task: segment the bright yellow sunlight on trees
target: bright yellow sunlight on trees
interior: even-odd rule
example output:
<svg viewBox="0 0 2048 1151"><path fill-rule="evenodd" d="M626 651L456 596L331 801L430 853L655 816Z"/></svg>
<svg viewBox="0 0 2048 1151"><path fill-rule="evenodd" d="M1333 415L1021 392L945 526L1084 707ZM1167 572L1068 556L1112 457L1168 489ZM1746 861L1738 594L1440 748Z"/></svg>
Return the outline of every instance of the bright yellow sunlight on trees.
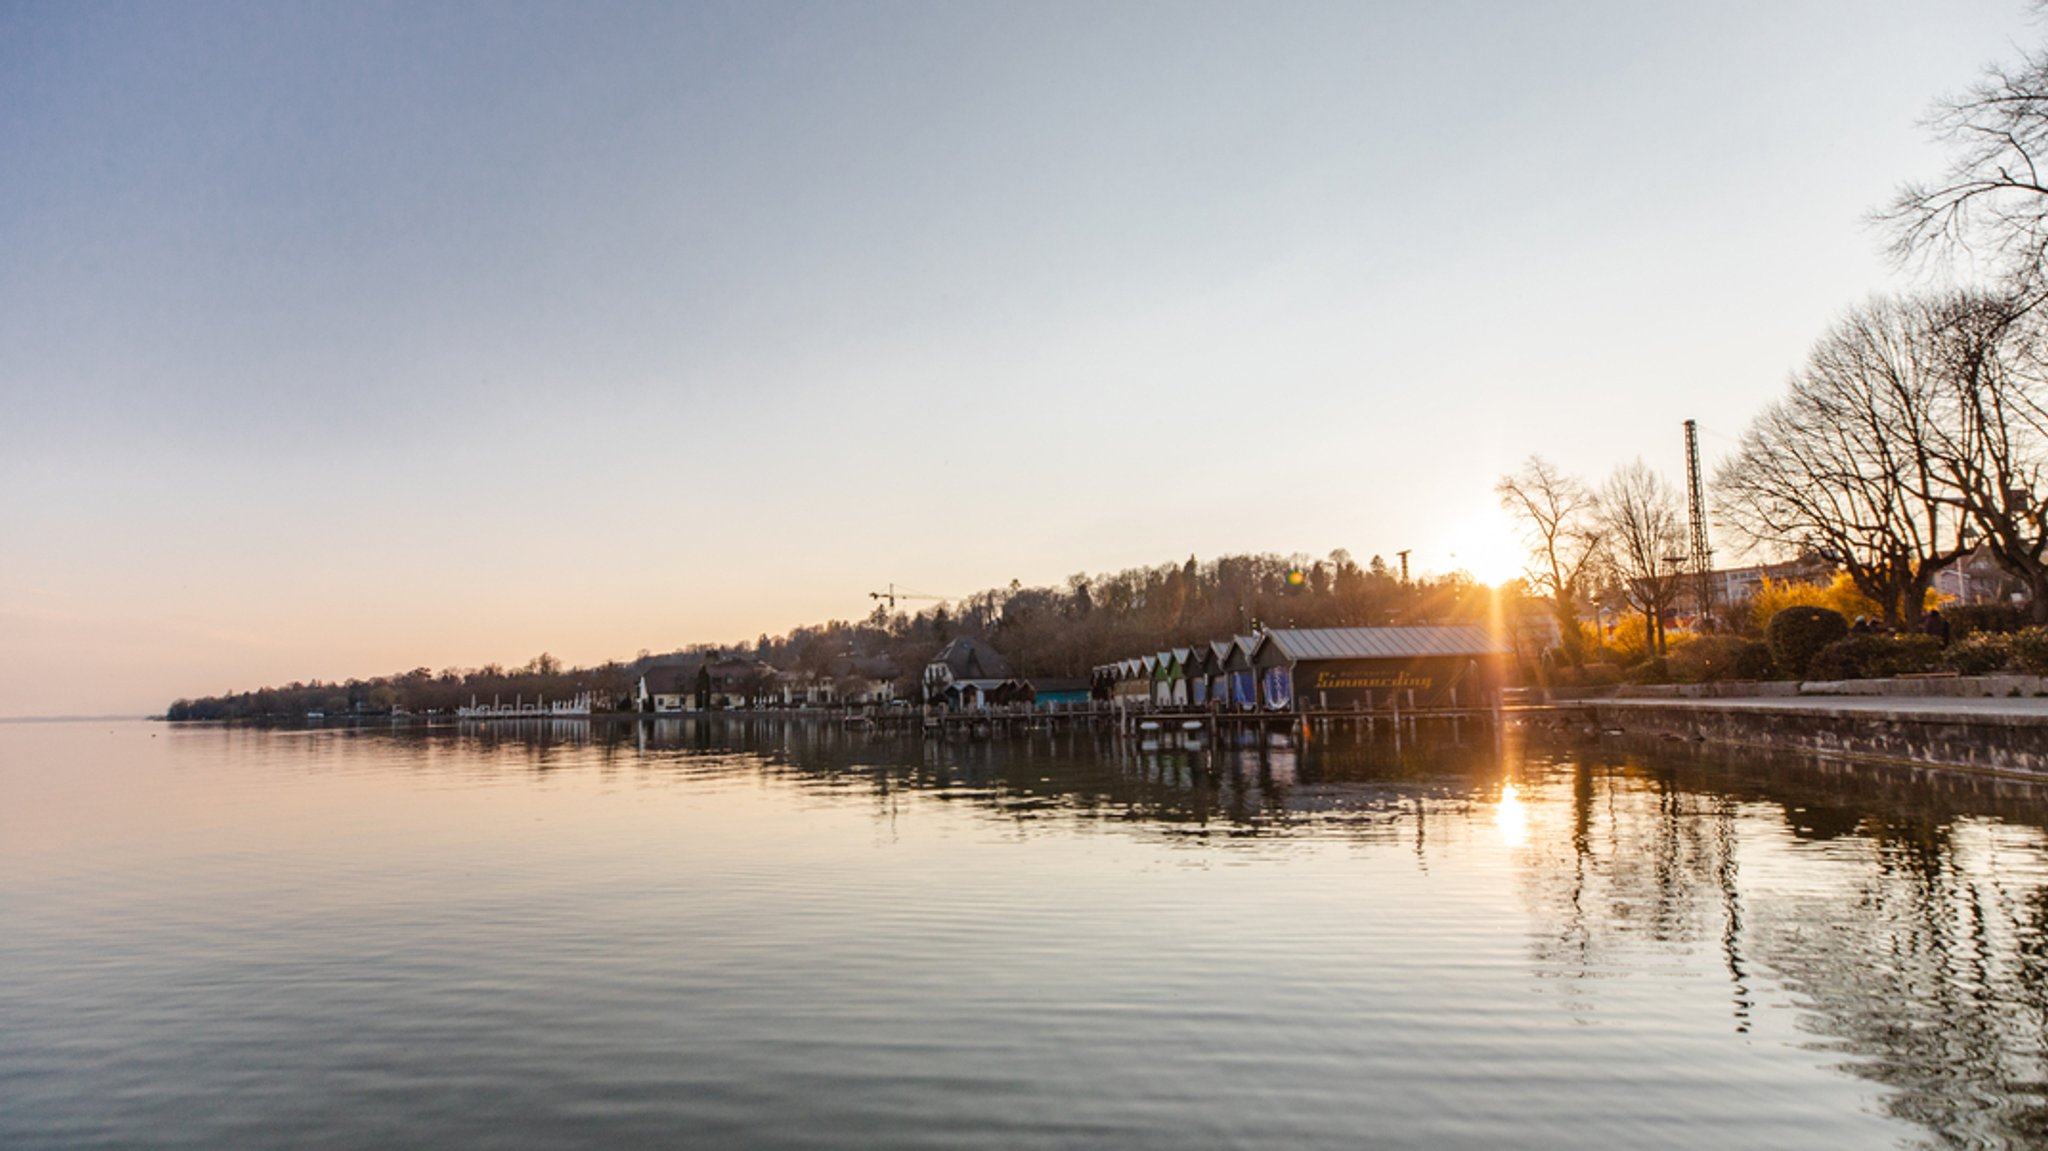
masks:
<svg viewBox="0 0 2048 1151"><path fill-rule="evenodd" d="M1846 573L1838 573L1829 585L1797 581L1764 579L1749 599L1751 627L1760 633L1777 612L1791 606L1814 606L1833 610L1852 621L1859 615L1877 619L1883 614L1877 604L1859 591Z"/></svg>

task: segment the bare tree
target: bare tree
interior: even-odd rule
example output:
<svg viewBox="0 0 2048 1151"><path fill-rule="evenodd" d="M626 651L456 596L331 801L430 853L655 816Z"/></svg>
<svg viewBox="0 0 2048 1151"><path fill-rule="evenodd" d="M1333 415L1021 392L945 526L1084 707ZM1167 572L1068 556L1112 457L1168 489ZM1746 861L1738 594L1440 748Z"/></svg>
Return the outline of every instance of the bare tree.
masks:
<svg viewBox="0 0 2048 1151"><path fill-rule="evenodd" d="M1560 632L1561 648L1574 668L1584 663L1577 608L1601 559L1602 534L1598 516L1598 501L1581 481L1562 472L1538 455L1531 455L1519 471L1502 477L1494 487L1502 506L1518 520L1530 556L1524 579L1530 591L1549 600Z"/></svg>
<svg viewBox="0 0 2048 1151"><path fill-rule="evenodd" d="M1964 553L1960 494L1953 484L1953 469L1941 458L1948 369L1929 334L1923 305L1881 299L1851 311L1822 338L1790 383L1787 395L1757 416L1717 475L1724 510L1736 528L1758 543L1815 554L1845 570L1860 590L1883 607L1886 623L1916 625L1935 572Z"/></svg>
<svg viewBox="0 0 2048 1151"><path fill-rule="evenodd" d="M1893 230L1893 253L1900 258L1974 256L1987 259L2035 290L2043 287L2048 260L2048 174L2038 166L2048 157L2048 51L2024 53L2017 64L1991 67L1967 93L1938 102L1929 120L1936 134L1954 147L1952 166L1936 181L1904 185L1879 219Z"/></svg>
<svg viewBox="0 0 2048 1151"><path fill-rule="evenodd" d="M1934 426L1933 454L1946 473L1956 508L2003 569L2027 586L2035 622L2048 622L2048 506L2042 502L2048 468L2048 414L2041 403L2044 345L2040 312L2013 294L1958 293L1926 301L1920 306L1932 356L1942 367L1943 414Z"/></svg>
<svg viewBox="0 0 2048 1151"><path fill-rule="evenodd" d="M1664 617L1676 599L1676 570L1671 560L1682 560L1690 545L1676 490L1659 474L1638 459L1616 469L1598 492L1598 516L1617 593L1628 606L1643 614L1652 653L1665 653Z"/></svg>

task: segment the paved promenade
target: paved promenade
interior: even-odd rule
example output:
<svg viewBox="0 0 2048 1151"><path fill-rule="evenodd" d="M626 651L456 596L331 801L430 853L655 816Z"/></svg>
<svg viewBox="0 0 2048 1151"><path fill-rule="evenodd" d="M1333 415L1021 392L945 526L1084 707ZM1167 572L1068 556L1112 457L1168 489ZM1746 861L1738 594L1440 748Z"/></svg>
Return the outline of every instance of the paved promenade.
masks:
<svg viewBox="0 0 2048 1151"><path fill-rule="evenodd" d="M1891 696L1885 695L1802 695L1798 696L1708 698L1621 698L1584 701L1602 708L1689 709L1771 712L1805 715L1833 715L1935 720L1950 717L1984 720L2048 721L2048 697Z"/></svg>

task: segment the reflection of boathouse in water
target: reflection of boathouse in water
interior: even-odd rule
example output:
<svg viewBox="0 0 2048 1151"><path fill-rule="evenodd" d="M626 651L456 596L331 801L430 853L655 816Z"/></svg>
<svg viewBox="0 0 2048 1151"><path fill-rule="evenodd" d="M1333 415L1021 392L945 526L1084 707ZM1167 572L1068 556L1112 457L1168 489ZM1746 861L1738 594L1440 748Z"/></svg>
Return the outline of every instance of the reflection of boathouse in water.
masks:
<svg viewBox="0 0 2048 1151"><path fill-rule="evenodd" d="M551 702L540 696L530 703L519 695L512 704L502 703L496 696L490 704L480 704L473 694L471 704L455 709L459 719L516 719L589 717L592 710L592 694L586 691L566 699L558 699Z"/></svg>
<svg viewBox="0 0 2048 1151"><path fill-rule="evenodd" d="M1462 710L1491 708L1498 698L1509 650L1504 641L1478 626L1418 626L1412 627L1276 629L1190 648L1177 648L1096 668L1094 677L1100 696L1156 706L1240 710L1298 711Z"/></svg>

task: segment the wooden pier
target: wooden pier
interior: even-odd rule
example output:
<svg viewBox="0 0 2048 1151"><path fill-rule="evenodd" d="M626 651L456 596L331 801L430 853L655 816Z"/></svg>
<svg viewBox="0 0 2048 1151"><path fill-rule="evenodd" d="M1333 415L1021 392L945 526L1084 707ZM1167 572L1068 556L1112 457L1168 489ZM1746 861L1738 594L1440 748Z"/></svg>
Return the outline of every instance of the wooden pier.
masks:
<svg viewBox="0 0 2048 1151"><path fill-rule="evenodd" d="M1448 726L1453 733L1471 724L1499 730L1504 722L1504 709L1463 707L1357 710L1326 709L1240 710L1130 706L1099 703L1046 709L1019 706L961 710L938 707L877 709L847 714L846 725L888 731L920 731L931 738L988 738L1033 732L1087 729L1143 735L1196 733L1210 737L1249 731L1316 736L1335 730L1416 734Z"/></svg>

